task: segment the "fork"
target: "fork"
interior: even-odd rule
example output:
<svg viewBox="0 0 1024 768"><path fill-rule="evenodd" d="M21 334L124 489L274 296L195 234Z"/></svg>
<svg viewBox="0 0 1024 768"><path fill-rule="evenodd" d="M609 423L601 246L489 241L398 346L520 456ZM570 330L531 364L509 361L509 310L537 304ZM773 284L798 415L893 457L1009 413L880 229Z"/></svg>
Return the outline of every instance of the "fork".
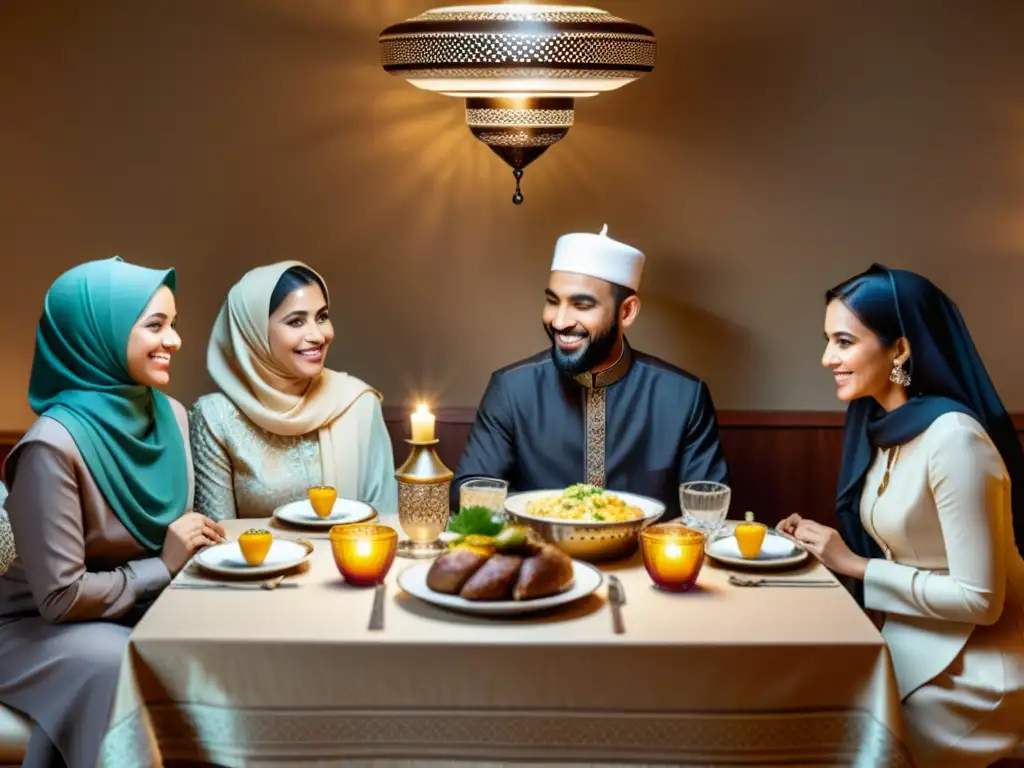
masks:
<svg viewBox="0 0 1024 768"><path fill-rule="evenodd" d="M171 588L178 589L224 589L247 590L274 590L282 586L284 575L280 575L273 578L257 583L202 582L176 582L171 585ZM287 586L293 587L298 585L290 582Z"/></svg>
<svg viewBox="0 0 1024 768"><path fill-rule="evenodd" d="M817 579L757 578L748 578L740 577L731 573L728 580L731 585L743 587L839 587L839 583L833 580Z"/></svg>

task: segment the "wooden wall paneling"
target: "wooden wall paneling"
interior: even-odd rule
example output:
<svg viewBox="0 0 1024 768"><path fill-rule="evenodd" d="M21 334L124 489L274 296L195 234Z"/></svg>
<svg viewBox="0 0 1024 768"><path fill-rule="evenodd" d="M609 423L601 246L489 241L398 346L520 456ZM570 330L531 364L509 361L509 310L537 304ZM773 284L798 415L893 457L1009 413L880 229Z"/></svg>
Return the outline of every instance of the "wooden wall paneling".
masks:
<svg viewBox="0 0 1024 768"><path fill-rule="evenodd" d="M730 517L741 518L745 509L754 511L759 520L771 525L794 511L833 526L836 522L834 508L839 463L841 455L843 414L835 412L774 412L720 411L719 417L722 445L731 471L733 492ZM475 413L474 408L441 408L436 411L436 434L439 439L438 452L445 464L454 470L466 442ZM409 438L409 409L386 405L384 414L394 448L396 464L400 465L408 455L409 447L404 441ZM0 462L21 437L20 432L0 432ZM1015 424L1024 439L1024 414L1014 414Z"/></svg>
<svg viewBox="0 0 1024 768"><path fill-rule="evenodd" d="M837 471L841 454L842 429L832 427L794 427L722 426L721 439L731 475L733 493L729 518L741 519L745 510L752 510L760 521L772 525L786 515L796 512L830 525L835 525L834 503Z"/></svg>

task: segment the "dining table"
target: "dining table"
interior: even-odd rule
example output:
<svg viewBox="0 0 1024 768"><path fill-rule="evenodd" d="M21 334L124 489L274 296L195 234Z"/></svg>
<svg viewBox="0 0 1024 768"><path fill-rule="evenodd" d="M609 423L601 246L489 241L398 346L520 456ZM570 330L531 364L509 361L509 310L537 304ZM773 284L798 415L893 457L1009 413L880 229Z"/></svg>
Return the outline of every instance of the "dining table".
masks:
<svg viewBox="0 0 1024 768"><path fill-rule="evenodd" d="M597 565L605 578L595 592L572 603L537 613L494 617L461 613L414 598L397 585L400 572L422 561L397 558L385 579L381 629L369 628L377 588L349 586L339 574L327 535L275 531L276 536L309 539L313 546L307 563L275 589L183 588L189 580L212 580L192 567L182 571L134 627L123 661L100 763L105 768L148 768L176 762L222 766L355 766L580 764L587 765L723 765L910 766L893 672L883 637L845 588L738 586L728 578L739 572L707 560L693 589L680 593L655 588L638 555ZM811 557L802 567L772 575L784 579L834 579ZM611 575L622 585L621 632L616 632L608 588ZM230 538L271 521L244 519L223 522ZM378 520L401 531L396 516Z"/></svg>

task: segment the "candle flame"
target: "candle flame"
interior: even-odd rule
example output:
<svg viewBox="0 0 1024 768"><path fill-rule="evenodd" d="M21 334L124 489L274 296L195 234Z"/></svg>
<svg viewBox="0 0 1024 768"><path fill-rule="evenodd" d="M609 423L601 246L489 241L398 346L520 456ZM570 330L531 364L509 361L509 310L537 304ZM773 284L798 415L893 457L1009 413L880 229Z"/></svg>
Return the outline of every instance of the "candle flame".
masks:
<svg viewBox="0 0 1024 768"><path fill-rule="evenodd" d="M420 414L425 414L429 413L428 408L426 403L421 402L417 407L416 412Z"/></svg>
<svg viewBox="0 0 1024 768"><path fill-rule="evenodd" d="M664 551L666 557L674 559L678 559L682 554L681 547L675 543L666 544Z"/></svg>
<svg viewBox="0 0 1024 768"><path fill-rule="evenodd" d="M360 540L356 542L356 554L360 557L368 557L372 552L372 546L370 541L366 540Z"/></svg>

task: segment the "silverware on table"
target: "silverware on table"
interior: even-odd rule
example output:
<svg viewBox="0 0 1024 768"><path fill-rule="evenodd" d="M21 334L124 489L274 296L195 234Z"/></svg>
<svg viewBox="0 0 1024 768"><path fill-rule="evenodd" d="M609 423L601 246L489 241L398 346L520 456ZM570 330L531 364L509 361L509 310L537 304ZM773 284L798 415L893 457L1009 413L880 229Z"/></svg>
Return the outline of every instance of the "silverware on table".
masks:
<svg viewBox="0 0 1024 768"><path fill-rule="evenodd" d="M374 598L368 628L368 630L384 630L384 612L386 592L386 585L382 582L375 587Z"/></svg>
<svg viewBox="0 0 1024 768"><path fill-rule="evenodd" d="M818 587L831 588L840 586L839 582L829 579L807 579L778 577L758 578L741 577L731 573L728 580L731 585L742 587Z"/></svg>
<svg viewBox="0 0 1024 768"><path fill-rule="evenodd" d="M173 582L169 587L173 589L218 589L245 590L251 591L256 590L274 590L280 588L294 588L300 586L293 582L283 584L284 575L280 575L262 582L254 583L212 582L195 582L191 581Z"/></svg>
<svg viewBox="0 0 1024 768"><path fill-rule="evenodd" d="M768 529L768 534L777 536L785 539L794 545L798 550L805 551L806 549L804 544L793 536L783 532L776 528Z"/></svg>
<svg viewBox="0 0 1024 768"><path fill-rule="evenodd" d="M613 630L615 634L625 634L625 629L622 616L621 608L626 602L626 597L623 585L620 580L616 575L613 574L608 576L608 594L611 607L613 623Z"/></svg>

